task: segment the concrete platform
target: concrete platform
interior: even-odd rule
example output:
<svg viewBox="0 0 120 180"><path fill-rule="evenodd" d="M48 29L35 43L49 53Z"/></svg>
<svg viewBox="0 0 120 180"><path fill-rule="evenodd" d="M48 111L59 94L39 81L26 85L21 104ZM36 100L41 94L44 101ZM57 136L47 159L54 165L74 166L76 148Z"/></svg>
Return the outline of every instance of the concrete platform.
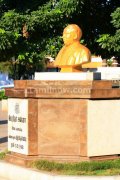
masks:
<svg viewBox="0 0 120 180"><path fill-rule="evenodd" d="M35 80L54 80L52 81L58 80L62 80L60 81L65 80L63 81L67 80L69 81L76 80L74 81L87 80L100 80L101 78L101 73L99 72L78 72L70 73L64 72L66 73L62 72L39 72L41 73L36 72L35 75Z"/></svg>
<svg viewBox="0 0 120 180"><path fill-rule="evenodd" d="M88 68L84 67L82 70L82 72L71 72L73 73L67 72L35 72L35 80L45 80L43 81L48 80L46 81L55 80L65 80L70 81L74 80L77 81L82 80L80 81L89 80L120 80L120 67L97 67L99 68L92 67Z"/></svg>

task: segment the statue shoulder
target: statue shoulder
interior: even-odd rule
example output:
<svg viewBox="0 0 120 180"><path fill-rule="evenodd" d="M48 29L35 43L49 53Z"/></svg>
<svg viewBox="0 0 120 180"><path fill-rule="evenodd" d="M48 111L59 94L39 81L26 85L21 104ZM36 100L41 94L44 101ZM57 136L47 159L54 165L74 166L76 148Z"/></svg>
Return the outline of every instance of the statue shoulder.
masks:
<svg viewBox="0 0 120 180"><path fill-rule="evenodd" d="M90 53L90 50L85 46L81 44L80 43L79 50L80 50L87 53Z"/></svg>
<svg viewBox="0 0 120 180"><path fill-rule="evenodd" d="M75 64L81 64L81 63L90 61L91 57L91 53L89 49L83 45L80 44L78 48L76 48L76 51L74 53L74 57L76 60L75 59Z"/></svg>

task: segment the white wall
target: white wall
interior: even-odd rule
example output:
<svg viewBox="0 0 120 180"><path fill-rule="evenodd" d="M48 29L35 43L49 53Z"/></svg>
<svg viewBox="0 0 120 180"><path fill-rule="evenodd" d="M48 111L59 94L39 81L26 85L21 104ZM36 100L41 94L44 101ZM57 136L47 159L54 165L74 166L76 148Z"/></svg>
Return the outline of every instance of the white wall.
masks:
<svg viewBox="0 0 120 180"><path fill-rule="evenodd" d="M96 156L107 155L120 154L120 100L90 100L88 103L88 147L88 156Z"/></svg>

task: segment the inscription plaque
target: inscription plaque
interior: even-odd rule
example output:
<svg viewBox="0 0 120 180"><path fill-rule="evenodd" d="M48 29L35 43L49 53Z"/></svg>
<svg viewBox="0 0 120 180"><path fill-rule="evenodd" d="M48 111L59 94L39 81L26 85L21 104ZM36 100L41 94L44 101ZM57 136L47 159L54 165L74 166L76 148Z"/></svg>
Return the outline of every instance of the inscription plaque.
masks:
<svg viewBox="0 0 120 180"><path fill-rule="evenodd" d="M28 101L29 100L25 99L9 98L8 101L8 150L14 152L20 153L23 154L28 155Z"/></svg>

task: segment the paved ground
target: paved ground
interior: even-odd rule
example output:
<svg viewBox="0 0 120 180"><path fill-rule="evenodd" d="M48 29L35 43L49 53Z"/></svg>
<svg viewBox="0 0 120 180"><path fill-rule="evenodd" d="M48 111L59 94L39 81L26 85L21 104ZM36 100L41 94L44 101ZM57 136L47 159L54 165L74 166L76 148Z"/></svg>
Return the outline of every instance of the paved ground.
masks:
<svg viewBox="0 0 120 180"><path fill-rule="evenodd" d="M7 150L7 140L8 142L7 133L7 112L2 112L0 109L0 152L2 152L6 150Z"/></svg>

